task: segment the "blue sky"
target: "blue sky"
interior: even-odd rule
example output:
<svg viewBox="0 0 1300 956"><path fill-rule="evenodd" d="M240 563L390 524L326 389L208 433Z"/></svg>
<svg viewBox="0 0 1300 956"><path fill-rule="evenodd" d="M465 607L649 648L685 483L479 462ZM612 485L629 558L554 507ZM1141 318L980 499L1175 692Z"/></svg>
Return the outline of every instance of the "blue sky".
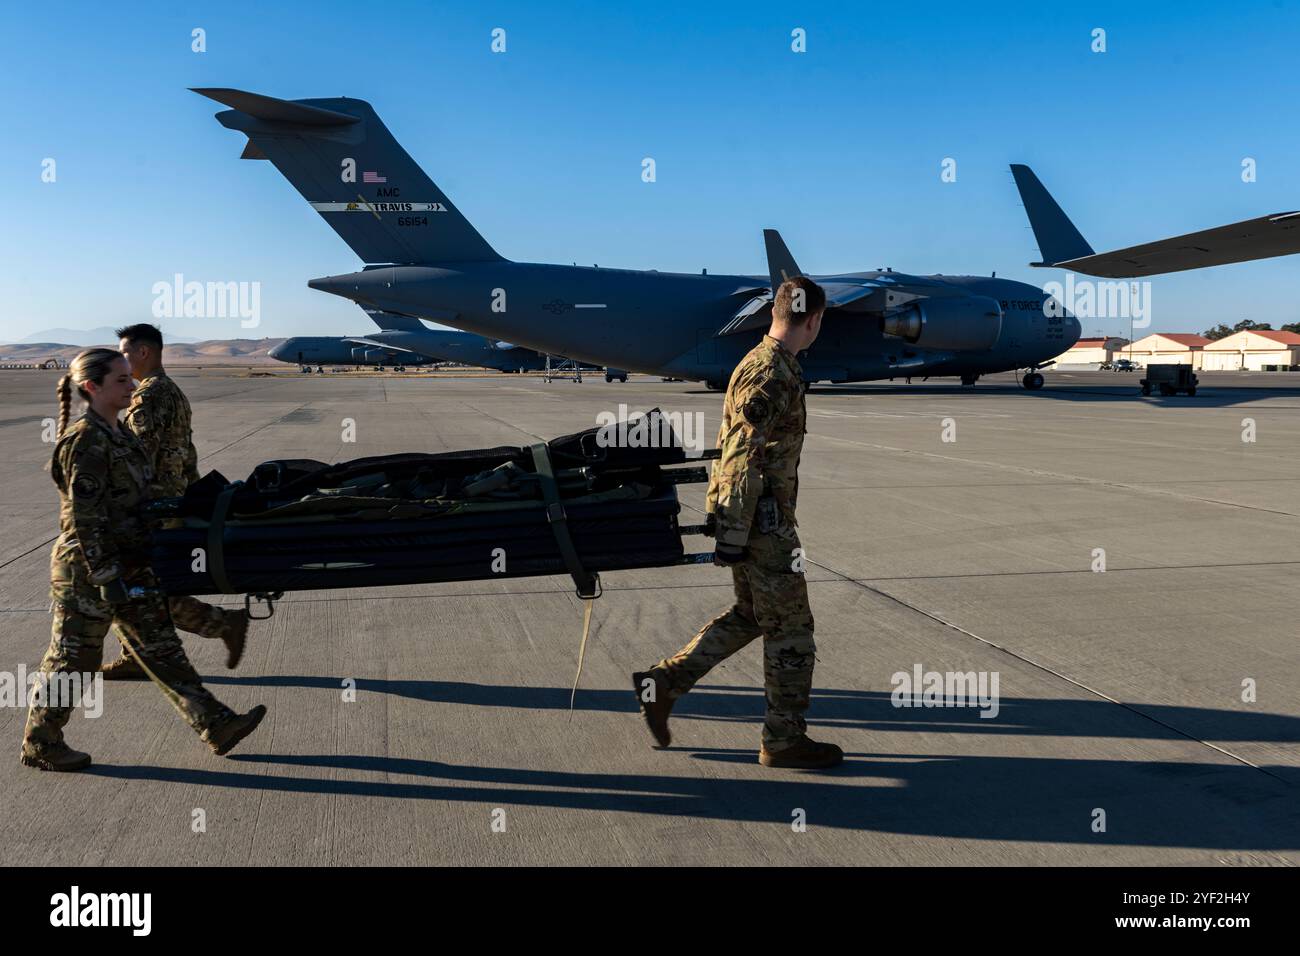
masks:
<svg viewBox="0 0 1300 956"><path fill-rule="evenodd" d="M248 331L235 319L164 323L175 334L217 338L365 332L369 322L354 305L306 287L308 278L357 269L357 259L268 163L237 160L244 140L211 119L219 107L186 87L230 86L287 98L346 95L369 100L408 151L502 254L514 259L684 271L763 273L762 227L778 227L804 270L825 273L890 266L903 272L997 274L1042 284L1063 274L1026 268L1038 256L1006 164L1030 163L1098 251L1300 206L1300 124L1296 124L1298 3L803 4L797 3L316 3L30 4L0 34L7 111L0 160L7 191L0 240L0 342L52 327L89 328L151 319L152 285L181 272L187 280L261 282L261 325ZM1197 331L1224 320L1297 321L1297 256L1158 278L1152 287L1154 330ZM1085 333L1127 331L1113 320L1084 322ZM491 53L491 30L506 29L507 53ZM657 183L641 182L641 159L656 159ZM808 52L791 53L790 32L805 29ZM1106 29L1106 53L1091 52L1093 28ZM206 30L207 52L190 51L194 27ZM1257 182L1240 179L1245 156L1257 160ZM942 183L940 163L957 161L957 182ZM57 182L40 181L46 157L57 161Z"/></svg>

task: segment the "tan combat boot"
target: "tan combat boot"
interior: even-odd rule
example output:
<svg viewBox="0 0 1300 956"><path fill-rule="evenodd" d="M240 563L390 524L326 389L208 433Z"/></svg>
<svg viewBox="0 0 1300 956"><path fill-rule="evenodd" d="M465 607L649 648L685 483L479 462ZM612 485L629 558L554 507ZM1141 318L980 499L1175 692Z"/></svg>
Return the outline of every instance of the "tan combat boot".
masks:
<svg viewBox="0 0 1300 956"><path fill-rule="evenodd" d="M637 672L632 675L633 688L649 729L656 742L657 748L667 748L671 742L671 735L668 728L668 718L675 702L669 695L667 685L652 672ZM645 679L653 680L655 688L654 701L645 701L642 696L645 689Z"/></svg>
<svg viewBox="0 0 1300 956"><path fill-rule="evenodd" d="M265 705L258 705L245 714L237 714L210 728L202 736L215 754L221 756L226 754L231 750L243 739L254 731L267 712Z"/></svg>
<svg viewBox="0 0 1300 956"><path fill-rule="evenodd" d="M835 744L818 743L803 735L792 746L773 752L768 751L765 746L760 750L759 761L765 767L796 769L825 769L839 765L843 760L843 750Z"/></svg>
<svg viewBox="0 0 1300 956"><path fill-rule="evenodd" d="M23 765L46 771L63 772L76 772L90 766L92 760L89 754L73 750L62 742L56 745L42 748L31 747L24 741L21 753L20 760Z"/></svg>

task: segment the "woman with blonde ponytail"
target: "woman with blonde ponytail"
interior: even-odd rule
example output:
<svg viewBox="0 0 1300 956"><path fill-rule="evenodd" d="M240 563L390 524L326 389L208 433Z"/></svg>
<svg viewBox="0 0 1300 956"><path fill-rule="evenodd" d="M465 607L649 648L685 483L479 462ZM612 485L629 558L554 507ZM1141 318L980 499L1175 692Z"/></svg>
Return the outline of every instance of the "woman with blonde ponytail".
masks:
<svg viewBox="0 0 1300 956"><path fill-rule="evenodd" d="M50 471L60 493L60 532L51 554L52 640L40 667L43 675L80 673L82 683L92 680L101 664L104 638L114 623L120 640L200 736L218 754L226 753L257 726L266 710L260 706L241 716L222 704L207 690L187 658L169 615L168 602L148 564L150 533L139 506L146 500L151 471L146 455L128 429L119 426L118 416L129 404L135 386L126 357L111 349L98 348L80 352L58 384L58 436ZM66 690L76 683L45 678L28 713L20 762L43 770L76 771L90 765L90 755L69 749L62 736L73 707ZM73 389L89 407L70 425Z"/></svg>

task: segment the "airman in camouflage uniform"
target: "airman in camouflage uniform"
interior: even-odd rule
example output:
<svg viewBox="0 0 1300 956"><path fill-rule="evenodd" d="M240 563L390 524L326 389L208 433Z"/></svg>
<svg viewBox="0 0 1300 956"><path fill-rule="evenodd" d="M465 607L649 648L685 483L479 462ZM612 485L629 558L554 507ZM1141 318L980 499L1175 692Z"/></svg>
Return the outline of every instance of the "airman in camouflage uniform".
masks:
<svg viewBox="0 0 1300 956"><path fill-rule="evenodd" d="M803 374L795 353L810 344L819 330L825 296L811 280L800 278L783 283L775 300L773 329L735 368L727 389L718 441L721 454L713 466L705 507L716 539L715 562L732 568L735 605L706 624L686 646L648 671L632 675L649 727L661 747L671 742L666 721L673 702L683 695L714 666L761 635L764 640L766 711L760 756L763 765L808 768L832 766L843 758L838 746L814 743L806 735L804 712L808 709L815 655L813 626L795 517L798 482L797 472L806 426ZM807 306L803 321L791 317L791 300Z"/></svg>
<svg viewBox="0 0 1300 956"><path fill-rule="evenodd" d="M161 367L161 334L154 326L140 325L119 330L123 348L139 381L123 422L136 436L153 466L151 497L180 497L198 477L197 456L192 440L192 411L185 394ZM190 596L176 596L169 599L173 622L178 629L212 639L221 639L227 646L227 667L233 669L242 656L249 620L245 610L227 610ZM124 651L122 658L103 668L106 679L148 679L137 663Z"/></svg>
<svg viewBox="0 0 1300 956"><path fill-rule="evenodd" d="M115 623L121 641L143 665L147 675L215 752L224 753L257 725L266 708L239 715L218 701L207 689L187 658L171 621L167 600L148 565L149 530L138 509L147 496L152 469L141 447L127 429L115 428L92 408L59 435L50 468L60 495L60 532L51 554L52 639L40 667L42 672L91 674L101 665L104 637ZM61 733L71 714L70 702L46 700L30 706L21 755L23 764L49 770L79 770L90 763L90 756L68 749ZM125 358L109 350L90 350L88 363L73 362L71 377L88 366L104 380L106 366L123 379L118 394L129 394L130 376Z"/></svg>

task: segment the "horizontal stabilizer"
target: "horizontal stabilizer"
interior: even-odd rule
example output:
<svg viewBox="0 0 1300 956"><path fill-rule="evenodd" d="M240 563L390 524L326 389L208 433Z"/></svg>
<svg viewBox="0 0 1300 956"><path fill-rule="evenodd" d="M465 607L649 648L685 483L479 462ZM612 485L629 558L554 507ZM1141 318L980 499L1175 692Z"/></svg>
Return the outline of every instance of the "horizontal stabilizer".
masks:
<svg viewBox="0 0 1300 956"><path fill-rule="evenodd" d="M215 117L222 125L249 137L242 157L269 160L366 264L434 264L472 261L499 262L501 258L399 144L366 101L346 98L290 101L229 88L202 88L194 91L229 107Z"/></svg>
<svg viewBox="0 0 1300 956"><path fill-rule="evenodd" d="M336 111L244 91L226 88L190 88L195 92L253 117L269 122L291 123L310 126L342 126L354 124L360 121L359 117Z"/></svg>
<svg viewBox="0 0 1300 956"><path fill-rule="evenodd" d="M425 328L417 317L382 310L363 307L364 311L381 331L424 331Z"/></svg>

